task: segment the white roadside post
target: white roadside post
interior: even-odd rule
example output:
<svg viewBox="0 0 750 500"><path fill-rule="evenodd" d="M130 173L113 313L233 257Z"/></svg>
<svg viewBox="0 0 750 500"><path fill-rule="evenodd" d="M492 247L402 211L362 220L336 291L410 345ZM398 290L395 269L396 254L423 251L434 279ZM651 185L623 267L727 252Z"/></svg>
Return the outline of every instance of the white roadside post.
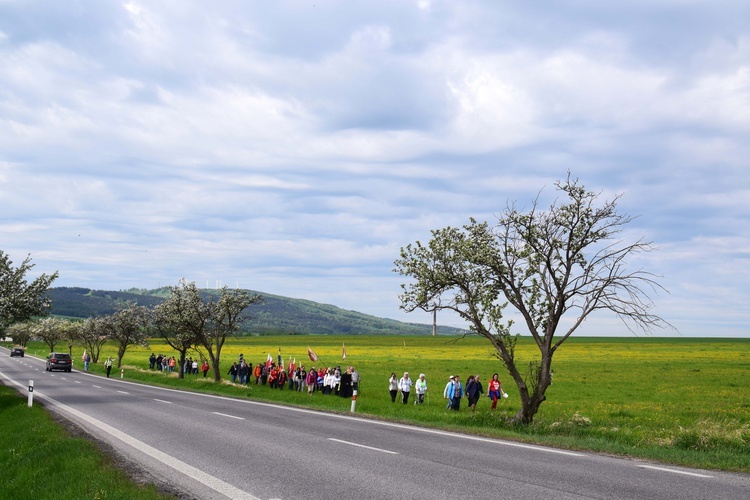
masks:
<svg viewBox="0 0 750 500"><path fill-rule="evenodd" d="M351 407L350 412L354 413L356 404L357 394L358 391L356 389L352 391L354 392L353 393Z"/></svg>
<svg viewBox="0 0 750 500"><path fill-rule="evenodd" d="M28 408L32 407L33 401L33 392L34 382L33 380L29 380L28 393Z"/></svg>
<svg viewBox="0 0 750 500"><path fill-rule="evenodd" d="M121 379L124 378L124 369L125 368L121 369Z"/></svg>

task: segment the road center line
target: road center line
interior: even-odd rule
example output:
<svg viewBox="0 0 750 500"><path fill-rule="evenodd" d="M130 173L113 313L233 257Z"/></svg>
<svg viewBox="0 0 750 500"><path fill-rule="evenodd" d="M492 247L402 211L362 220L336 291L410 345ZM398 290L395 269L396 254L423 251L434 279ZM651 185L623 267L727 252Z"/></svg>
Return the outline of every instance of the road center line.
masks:
<svg viewBox="0 0 750 500"><path fill-rule="evenodd" d="M714 476L696 473L667 468L659 467L655 466L639 465L640 468L656 470L666 472L704 478L713 478Z"/></svg>
<svg viewBox="0 0 750 500"><path fill-rule="evenodd" d="M172 402L170 401L163 400L154 398L154 402L155 401L167 404L172 404Z"/></svg>
<svg viewBox="0 0 750 500"><path fill-rule="evenodd" d="M117 392L123 394L129 395L130 394L129 392L121 391L118 390Z"/></svg>
<svg viewBox="0 0 750 500"><path fill-rule="evenodd" d="M245 418L237 416L231 415L226 414L217 412L212 412L213 414L230 418L241 420L246 420Z"/></svg>
<svg viewBox="0 0 750 500"><path fill-rule="evenodd" d="M328 440L340 443L358 447L364 448L375 451L391 454L399 454L398 452L372 447L356 443L341 440L333 438L328 438Z"/></svg>

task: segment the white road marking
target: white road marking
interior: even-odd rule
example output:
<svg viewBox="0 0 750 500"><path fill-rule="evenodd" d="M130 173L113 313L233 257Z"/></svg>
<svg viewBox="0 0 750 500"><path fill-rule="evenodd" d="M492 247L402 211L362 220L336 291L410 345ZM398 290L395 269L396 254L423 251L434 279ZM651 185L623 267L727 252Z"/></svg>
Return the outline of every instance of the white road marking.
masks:
<svg viewBox="0 0 750 500"><path fill-rule="evenodd" d="M167 404L172 404L172 402L170 401L163 400L154 398L154 402L155 401Z"/></svg>
<svg viewBox="0 0 750 500"><path fill-rule="evenodd" d="M92 385L92 387L97 388L101 388L101 386L96 385Z"/></svg>
<svg viewBox="0 0 750 500"><path fill-rule="evenodd" d="M212 412L213 414L230 418L242 420L246 420L245 418L237 416L230 415L222 413L216 412Z"/></svg>
<svg viewBox="0 0 750 500"><path fill-rule="evenodd" d="M709 478L713 478L714 476L696 473L667 468L654 466L640 465L638 466L641 468L649 469L672 473L692 476L696 477Z"/></svg>
<svg viewBox="0 0 750 500"><path fill-rule="evenodd" d="M66 412L94 426L158 461L195 480L231 499L244 500L261 500L248 493L181 461L176 458L146 444L119 430L40 393L35 391L36 395L48 401L62 411ZM0 377L24 389L23 385L8 377L0 371Z"/></svg>
<svg viewBox="0 0 750 500"><path fill-rule="evenodd" d="M398 452L382 449L356 443L341 440L333 438L328 438L328 440L340 443L376 451L391 454L395 454L395 455L399 454Z"/></svg>
<svg viewBox="0 0 750 500"><path fill-rule="evenodd" d="M127 395L131 394L129 392L121 391L118 390L117 392L123 394Z"/></svg>
<svg viewBox="0 0 750 500"><path fill-rule="evenodd" d="M81 382L77 380L75 381L74 382L74 383L81 384Z"/></svg>

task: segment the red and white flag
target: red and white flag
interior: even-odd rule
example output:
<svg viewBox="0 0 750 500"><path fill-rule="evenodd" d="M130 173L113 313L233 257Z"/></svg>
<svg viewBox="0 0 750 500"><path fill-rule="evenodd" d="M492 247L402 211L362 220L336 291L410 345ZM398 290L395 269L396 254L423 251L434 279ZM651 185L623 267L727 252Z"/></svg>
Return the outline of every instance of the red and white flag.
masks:
<svg viewBox="0 0 750 500"><path fill-rule="evenodd" d="M318 361L318 356L311 350L309 346L308 347L308 356L310 360L314 362Z"/></svg>
<svg viewBox="0 0 750 500"><path fill-rule="evenodd" d="M345 346L342 342L342 358L344 361L347 357Z"/></svg>
<svg viewBox="0 0 750 500"><path fill-rule="evenodd" d="M266 363L266 368L270 368L271 365L273 361L271 356L269 352L267 358L265 365Z"/></svg>

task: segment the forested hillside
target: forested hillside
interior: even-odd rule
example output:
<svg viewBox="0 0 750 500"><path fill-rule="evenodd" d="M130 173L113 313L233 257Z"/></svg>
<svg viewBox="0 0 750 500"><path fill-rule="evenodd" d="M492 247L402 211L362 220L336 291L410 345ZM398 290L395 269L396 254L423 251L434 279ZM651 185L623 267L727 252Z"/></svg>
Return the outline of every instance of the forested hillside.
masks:
<svg viewBox="0 0 750 500"><path fill-rule="evenodd" d="M407 323L372 316L353 311L345 310L335 306L248 290L250 294L257 293L263 297L263 302L250 307L245 313L251 317L242 325L243 333L256 335L275 334L367 334L428 335L432 333L432 325ZM47 292L52 302L51 314L59 316L82 318L105 315L113 313L118 302L131 301L143 306L152 307L160 303L167 297L169 292L167 288L151 290L133 289L125 291L107 291L76 287L56 287ZM454 328L438 326L438 334L457 334L460 330ZM206 294L214 293L214 290L204 290Z"/></svg>

